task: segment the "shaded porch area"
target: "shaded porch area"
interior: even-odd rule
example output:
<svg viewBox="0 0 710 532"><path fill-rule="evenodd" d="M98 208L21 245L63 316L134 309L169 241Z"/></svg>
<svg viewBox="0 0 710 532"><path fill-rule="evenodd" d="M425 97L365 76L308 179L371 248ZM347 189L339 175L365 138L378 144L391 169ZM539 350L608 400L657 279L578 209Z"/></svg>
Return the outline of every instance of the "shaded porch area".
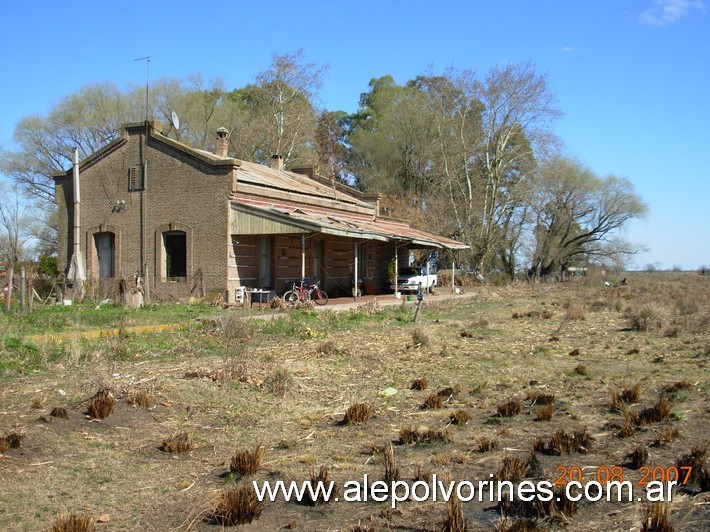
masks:
<svg viewBox="0 0 710 532"><path fill-rule="evenodd" d="M467 247L462 243L413 229L403 222L286 205L251 201L232 201L231 234L228 270L228 302L233 302L235 290L244 287L274 290L279 297L295 282L305 278L318 283L332 297L355 297L354 280L359 279L362 295L390 294L390 276L402 267L408 266L412 250L462 249Z"/></svg>

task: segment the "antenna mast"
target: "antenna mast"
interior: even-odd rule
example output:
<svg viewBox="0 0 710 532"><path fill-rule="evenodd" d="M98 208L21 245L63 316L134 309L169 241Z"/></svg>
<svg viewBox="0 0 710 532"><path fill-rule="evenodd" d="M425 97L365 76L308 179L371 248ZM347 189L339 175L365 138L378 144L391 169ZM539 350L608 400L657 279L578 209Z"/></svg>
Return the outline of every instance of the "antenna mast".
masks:
<svg viewBox="0 0 710 532"><path fill-rule="evenodd" d="M136 59L133 61L141 61L146 60L146 86L145 90L146 94L146 100L145 119L146 123L148 121L149 111L149 74L150 64L151 58L150 55Z"/></svg>

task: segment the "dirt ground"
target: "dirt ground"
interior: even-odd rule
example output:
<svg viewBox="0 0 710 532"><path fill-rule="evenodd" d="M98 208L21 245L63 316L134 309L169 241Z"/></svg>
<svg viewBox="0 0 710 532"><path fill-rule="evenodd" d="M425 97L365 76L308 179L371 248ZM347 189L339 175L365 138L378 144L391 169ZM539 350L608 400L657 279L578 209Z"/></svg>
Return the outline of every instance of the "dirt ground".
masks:
<svg viewBox="0 0 710 532"><path fill-rule="evenodd" d="M223 490L268 480L306 480L323 465L342 491L349 480L383 480L390 443L400 479L409 482L448 475L455 481L521 480L574 480L578 470L585 482L616 472L634 486L634 498L644 497L644 479L687 463L682 457L696 451L694 476L676 489L667 508L674 530L704 529L710 525L710 497L700 471L710 467L702 452L709 445L710 276L687 274L629 275L629 286L606 286L599 279L560 284L468 287L461 296L423 305L419 323L413 323L413 305L385 309L372 302L344 312L291 311L263 320L230 319L230 313L186 329L38 346L46 361L38 370L0 375L0 435L21 434L21 445L0 455L0 530L47 530L58 514L86 513L100 530L218 530L224 526L213 519L217 499ZM281 500L265 503L260 515L240 530L452 530L447 502L400 502L394 510L389 502L335 502L312 506ZM487 491L483 501L461 502L461 514L469 530L640 530L646 504L639 502L579 502L574 509L534 510L490 502ZM263 446L263 458L256 474L242 478L229 470L233 454ZM114 411L102 420L87 415L90 399L103 386L117 398ZM183 430L193 438L195 449L178 455L161 450L164 439ZM371 406L373 414L365 424L341 424L347 409L358 402ZM553 435L562 428L572 446L556 454ZM515 459L529 466L515 474L501 468ZM141 390L151 397L147 408L131 404ZM426 380L426 390L411 389L415 379ZM54 407L66 408L66 418L51 416ZM416 443L402 443L402 437L420 438ZM545 421L544 402L552 405Z"/></svg>

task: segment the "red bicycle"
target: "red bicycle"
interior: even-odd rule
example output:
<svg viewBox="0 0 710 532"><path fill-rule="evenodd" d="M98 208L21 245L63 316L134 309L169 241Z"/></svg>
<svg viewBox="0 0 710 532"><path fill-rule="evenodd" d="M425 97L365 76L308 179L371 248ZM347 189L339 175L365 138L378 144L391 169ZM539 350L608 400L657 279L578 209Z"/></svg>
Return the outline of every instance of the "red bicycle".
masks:
<svg viewBox="0 0 710 532"><path fill-rule="evenodd" d="M328 294L318 286L318 282L312 283L308 280L301 280L298 282L293 282L291 289L284 293L283 298L287 303L294 304L299 301L305 302L312 301L318 305L326 305L329 299Z"/></svg>

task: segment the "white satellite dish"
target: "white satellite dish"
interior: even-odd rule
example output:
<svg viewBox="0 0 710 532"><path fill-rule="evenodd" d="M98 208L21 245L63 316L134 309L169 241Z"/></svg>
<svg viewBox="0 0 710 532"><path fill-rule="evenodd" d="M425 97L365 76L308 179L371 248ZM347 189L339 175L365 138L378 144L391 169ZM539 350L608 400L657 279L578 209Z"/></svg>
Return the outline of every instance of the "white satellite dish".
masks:
<svg viewBox="0 0 710 532"><path fill-rule="evenodd" d="M179 118L176 112L174 110L171 115L171 119L173 127L177 130L179 130L180 124Z"/></svg>

